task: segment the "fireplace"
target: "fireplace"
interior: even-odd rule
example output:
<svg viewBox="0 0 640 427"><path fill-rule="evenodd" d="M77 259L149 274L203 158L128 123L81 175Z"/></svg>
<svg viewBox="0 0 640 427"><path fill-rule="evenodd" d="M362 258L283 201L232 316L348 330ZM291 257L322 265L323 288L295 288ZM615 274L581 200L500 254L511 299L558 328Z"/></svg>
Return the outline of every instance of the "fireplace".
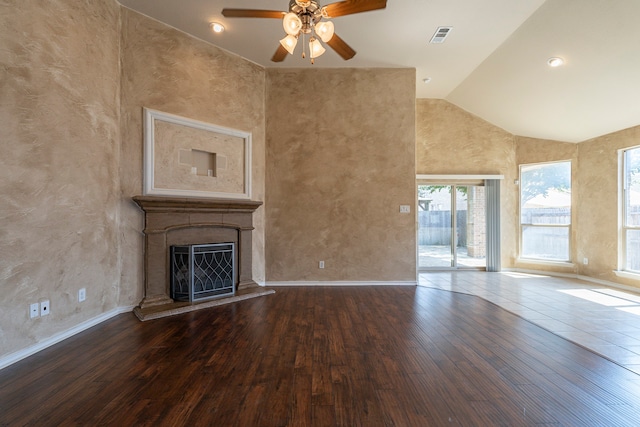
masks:
<svg viewBox="0 0 640 427"><path fill-rule="evenodd" d="M235 252L235 247L234 243L187 245L171 246L170 256L171 270L171 298L175 301L197 301L235 295L235 270L234 266Z"/></svg>
<svg viewBox="0 0 640 427"><path fill-rule="evenodd" d="M144 229L145 239L144 268L145 296L136 309L139 317L144 310L175 303L171 291L171 247L226 244L232 244L235 249L232 256L233 272L233 292L258 286L252 278L252 248L253 212L263 203L258 201L217 199L164 197L160 196L137 196L132 199L142 208L145 214L145 225ZM206 295L205 299L218 295Z"/></svg>

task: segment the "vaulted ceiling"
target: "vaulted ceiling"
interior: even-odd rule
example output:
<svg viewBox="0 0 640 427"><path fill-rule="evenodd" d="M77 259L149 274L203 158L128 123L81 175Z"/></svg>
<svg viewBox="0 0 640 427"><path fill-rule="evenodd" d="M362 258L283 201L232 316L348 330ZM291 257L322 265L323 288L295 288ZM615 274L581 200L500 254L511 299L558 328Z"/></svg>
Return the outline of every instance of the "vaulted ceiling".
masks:
<svg viewBox="0 0 640 427"><path fill-rule="evenodd" d="M333 18L336 31L358 54L346 62L330 49L311 66L309 59L302 59L300 46L280 64L269 61L284 34L280 20L265 18L224 18L221 13L224 7L278 10L287 11L289 0L120 0L121 4L266 67L308 68L365 67L408 67L416 69L416 97L421 98L442 98L516 135L571 142L578 142L640 124L640 0L388 0L386 9ZM453 27L443 44L429 44L431 38L439 26ZM227 28L222 34L214 34L208 25L212 21L220 22ZM566 64L556 68L548 67L547 60L552 57L562 57Z"/></svg>

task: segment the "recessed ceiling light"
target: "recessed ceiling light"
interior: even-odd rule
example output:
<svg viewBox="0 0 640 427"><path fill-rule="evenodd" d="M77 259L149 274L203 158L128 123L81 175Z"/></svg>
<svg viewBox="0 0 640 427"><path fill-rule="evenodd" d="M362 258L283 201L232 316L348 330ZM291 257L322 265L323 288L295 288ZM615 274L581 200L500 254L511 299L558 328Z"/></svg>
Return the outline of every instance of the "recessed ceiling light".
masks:
<svg viewBox="0 0 640 427"><path fill-rule="evenodd" d="M211 28L214 33L222 33L225 29L225 28L221 23L215 22L211 22L210 25Z"/></svg>
<svg viewBox="0 0 640 427"><path fill-rule="evenodd" d="M558 67L563 65L564 64L564 60L562 58L556 57L551 57L553 58L549 58L547 62L550 67Z"/></svg>
<svg viewBox="0 0 640 427"><path fill-rule="evenodd" d="M423 81L426 85L428 83L433 79L430 77L426 77L428 78L424 78Z"/></svg>

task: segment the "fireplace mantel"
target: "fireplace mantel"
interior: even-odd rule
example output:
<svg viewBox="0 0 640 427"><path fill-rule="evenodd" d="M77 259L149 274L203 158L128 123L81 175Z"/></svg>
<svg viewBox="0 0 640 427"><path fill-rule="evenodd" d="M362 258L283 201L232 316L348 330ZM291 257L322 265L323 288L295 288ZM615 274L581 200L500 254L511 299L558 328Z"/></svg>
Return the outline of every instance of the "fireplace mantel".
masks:
<svg viewBox="0 0 640 427"><path fill-rule="evenodd" d="M136 196L132 199L147 213L151 212L168 213L190 213L194 212L205 213L235 213L239 212L252 213L263 204L259 201L220 199L194 198L182 198L151 196Z"/></svg>
<svg viewBox="0 0 640 427"><path fill-rule="evenodd" d="M257 285L252 278L252 248L253 212L263 204L259 201L197 198L185 198L154 196L136 196L132 198L145 213L145 224L144 228L145 240L144 268L145 278L145 295L139 306L141 309L172 303L170 296L169 250L172 245L193 244L224 243L232 242L236 244L237 290Z"/></svg>

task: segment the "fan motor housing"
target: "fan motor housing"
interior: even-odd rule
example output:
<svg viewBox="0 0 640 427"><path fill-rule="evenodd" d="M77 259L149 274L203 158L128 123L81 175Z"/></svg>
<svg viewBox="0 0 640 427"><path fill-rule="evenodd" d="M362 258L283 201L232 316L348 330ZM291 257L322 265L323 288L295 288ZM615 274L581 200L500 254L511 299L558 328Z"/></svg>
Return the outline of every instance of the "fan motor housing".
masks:
<svg viewBox="0 0 640 427"><path fill-rule="evenodd" d="M314 25L322 19L322 9L315 0L290 0L289 7L289 11L294 13L299 16L299 17L303 23L303 32L307 33L311 31L307 26ZM304 31L305 27L309 31Z"/></svg>

